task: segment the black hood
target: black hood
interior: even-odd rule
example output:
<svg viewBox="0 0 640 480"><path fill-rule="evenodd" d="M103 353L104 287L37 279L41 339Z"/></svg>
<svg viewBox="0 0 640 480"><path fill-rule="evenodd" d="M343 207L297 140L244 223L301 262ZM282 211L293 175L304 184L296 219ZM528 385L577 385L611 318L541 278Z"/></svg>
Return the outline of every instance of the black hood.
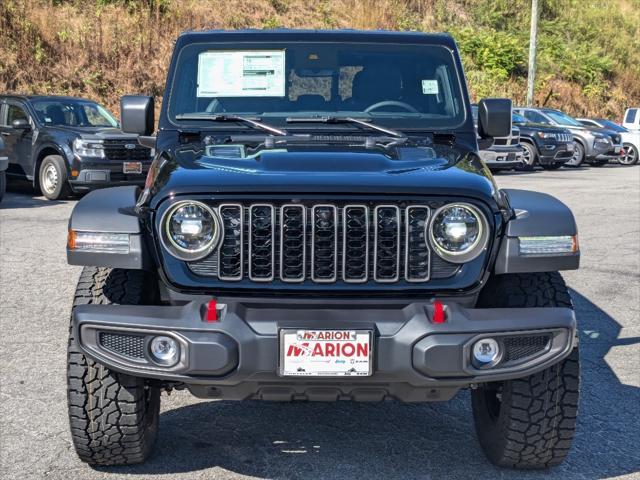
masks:
<svg viewBox="0 0 640 480"><path fill-rule="evenodd" d="M324 148L290 150L265 150L250 158L228 158L205 155L204 150L193 146L180 147L164 154L154 183L152 207L165 198L181 194L224 193L251 195L256 194L310 193L317 194L439 195L473 197L480 199L489 204L495 204L497 188L490 173L475 154L468 151L459 151L451 147L441 149L437 154L426 155L417 148L409 148L395 158L375 150L352 150Z"/></svg>
<svg viewBox="0 0 640 480"><path fill-rule="evenodd" d="M120 129L111 127L91 127L69 126L48 126L47 129L63 132L71 133L76 135L81 138L89 140L120 139L124 140L129 139L136 139L135 135L123 133Z"/></svg>

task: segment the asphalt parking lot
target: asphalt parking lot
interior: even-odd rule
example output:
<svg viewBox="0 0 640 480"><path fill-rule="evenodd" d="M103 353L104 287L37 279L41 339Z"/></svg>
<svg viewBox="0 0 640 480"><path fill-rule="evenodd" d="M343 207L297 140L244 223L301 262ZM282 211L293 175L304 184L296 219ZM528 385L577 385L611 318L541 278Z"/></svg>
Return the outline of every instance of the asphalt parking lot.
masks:
<svg viewBox="0 0 640 480"><path fill-rule="evenodd" d="M68 431L65 383L65 353L70 306L80 268L67 266L64 249L68 217L76 201L49 202L25 188L10 191L0 205L0 478L40 478L90 479L147 478L156 474L164 478L539 478L586 479L618 477L640 478L640 166L626 168L614 165L601 168L498 175L499 186L538 190L556 195L573 209L578 221L583 262L581 270L564 274L572 290L579 321L582 362L582 393L579 427L572 452L563 465L547 473L504 471L491 466L481 452L473 430L468 393L463 391L451 402L440 404L318 404L238 403L195 400L183 391L163 396L160 437L155 454L144 466L93 469L81 463L74 454Z"/></svg>

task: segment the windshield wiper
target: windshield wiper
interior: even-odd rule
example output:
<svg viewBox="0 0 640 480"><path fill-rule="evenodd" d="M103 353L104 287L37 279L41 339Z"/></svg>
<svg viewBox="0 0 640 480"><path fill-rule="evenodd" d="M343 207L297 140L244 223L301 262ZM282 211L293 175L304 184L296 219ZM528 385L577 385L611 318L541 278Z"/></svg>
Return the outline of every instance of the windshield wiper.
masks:
<svg viewBox="0 0 640 480"><path fill-rule="evenodd" d="M176 120L210 121L217 122L242 122L250 125L254 127L276 135L283 136L287 135L286 131L247 117L230 114L219 114L197 113L188 113L186 114L179 114L175 116Z"/></svg>
<svg viewBox="0 0 640 480"><path fill-rule="evenodd" d="M405 134L401 132L377 125L365 120L351 117L329 116L320 116L316 117L291 117L287 118L287 123L324 123L328 124L351 123L357 124L398 138L406 138Z"/></svg>

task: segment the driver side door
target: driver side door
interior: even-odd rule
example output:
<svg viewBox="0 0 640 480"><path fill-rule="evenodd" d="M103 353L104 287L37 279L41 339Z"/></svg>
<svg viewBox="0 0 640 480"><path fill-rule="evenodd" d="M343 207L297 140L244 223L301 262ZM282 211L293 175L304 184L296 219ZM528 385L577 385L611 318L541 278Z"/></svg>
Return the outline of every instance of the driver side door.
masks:
<svg viewBox="0 0 640 480"><path fill-rule="evenodd" d="M5 152L9 161L9 165L7 170L7 174L13 176L30 176L33 169L32 160L33 121L30 117L25 106L21 103L13 100L7 100L3 106L3 111L0 117L0 132L5 144ZM29 121L29 128L13 128L12 121L21 119Z"/></svg>

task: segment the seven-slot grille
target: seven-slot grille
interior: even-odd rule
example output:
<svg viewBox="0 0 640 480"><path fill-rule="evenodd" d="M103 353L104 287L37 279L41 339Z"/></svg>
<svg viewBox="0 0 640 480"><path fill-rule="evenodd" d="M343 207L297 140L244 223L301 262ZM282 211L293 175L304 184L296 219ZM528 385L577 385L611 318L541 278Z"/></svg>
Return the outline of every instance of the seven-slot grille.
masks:
<svg viewBox="0 0 640 480"><path fill-rule="evenodd" d="M205 259L189 263L190 269L199 275L214 276L223 281L236 281L248 279L254 282L269 282L275 280L291 283L310 281L316 283L332 283L340 280L347 283L427 282L431 275L431 252L425 236L425 227L429 221L432 209L426 205L371 204L367 202L340 205L331 203L274 205L269 203L242 204L222 203L217 208L224 232L217 252ZM457 266L448 264L438 266L438 271L454 273Z"/></svg>
<svg viewBox="0 0 640 480"><path fill-rule="evenodd" d="M558 142L569 142L573 141L573 135L569 133L555 133L555 137Z"/></svg>

